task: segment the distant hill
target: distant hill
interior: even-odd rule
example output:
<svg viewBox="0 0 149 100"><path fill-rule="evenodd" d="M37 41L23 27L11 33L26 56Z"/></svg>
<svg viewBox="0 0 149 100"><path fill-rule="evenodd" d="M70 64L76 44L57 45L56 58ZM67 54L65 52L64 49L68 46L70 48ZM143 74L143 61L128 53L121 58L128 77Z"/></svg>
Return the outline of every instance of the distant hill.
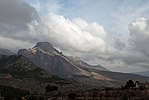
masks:
<svg viewBox="0 0 149 100"><path fill-rule="evenodd" d="M16 53L11 52L13 51L7 50L9 49L0 48L0 55L12 55Z"/></svg>
<svg viewBox="0 0 149 100"><path fill-rule="evenodd" d="M137 72L134 74L136 74L149 77L149 71L145 71L141 72Z"/></svg>
<svg viewBox="0 0 149 100"><path fill-rule="evenodd" d="M13 55L7 56L9 55L3 55L2 57L1 55L0 64L0 72L3 73L9 73L14 76L16 77L25 78L29 77L30 78L37 78L41 77L39 78L46 77L44 78L50 77L51 77L51 76L48 71L45 70L37 67L36 65L23 56L19 55Z"/></svg>

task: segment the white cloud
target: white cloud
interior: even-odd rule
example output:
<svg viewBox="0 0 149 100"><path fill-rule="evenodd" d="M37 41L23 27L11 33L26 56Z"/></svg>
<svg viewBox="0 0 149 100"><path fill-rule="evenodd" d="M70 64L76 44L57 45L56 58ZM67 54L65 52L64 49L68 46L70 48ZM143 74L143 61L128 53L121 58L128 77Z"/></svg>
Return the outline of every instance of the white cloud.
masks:
<svg viewBox="0 0 149 100"><path fill-rule="evenodd" d="M132 36L139 36L144 37L145 36L146 37L147 36L148 38L149 34L149 21L145 18L141 17L143 18L139 18L137 19L129 25L129 29L131 33Z"/></svg>
<svg viewBox="0 0 149 100"><path fill-rule="evenodd" d="M99 25L97 22L89 23L85 22L87 21L80 19L82 18L75 18L74 20L73 18L73 23L77 25L81 30L86 31L90 33L94 36L99 36L97 37L105 38L107 34L103 26Z"/></svg>
<svg viewBox="0 0 149 100"><path fill-rule="evenodd" d="M139 18L143 16L143 17L147 17L148 19L149 15L148 13L149 9L149 1L145 0L143 3L142 0L134 0L136 1L130 0L126 0L120 3L122 4L117 7L117 11L112 12L111 15L113 18L114 28L113 26L113 31L119 34L123 34L124 36L124 34L128 37L129 34L128 25L130 23L135 19Z"/></svg>
<svg viewBox="0 0 149 100"><path fill-rule="evenodd" d="M132 44L133 48L133 50L140 52L147 56L149 56L149 46L148 48L149 40L149 20L145 18L138 18L129 25L130 35L130 40Z"/></svg>
<svg viewBox="0 0 149 100"><path fill-rule="evenodd" d="M12 38L4 37L0 36L0 44L1 48L7 48L15 50L17 49L21 49L21 48L33 46L33 44L26 40L27 41L13 39Z"/></svg>
<svg viewBox="0 0 149 100"><path fill-rule="evenodd" d="M46 40L51 42L58 47L60 47L60 49L67 51L86 52L92 52L105 53L106 45L105 39L106 35L106 32L103 27L95 22L91 23L85 22L87 21L80 19L82 18L75 19L72 21L68 19L64 18L64 16L50 13L45 19L43 19L41 23L37 26L36 25L34 30L37 30L37 35L40 41L41 40Z"/></svg>
<svg viewBox="0 0 149 100"><path fill-rule="evenodd" d="M119 43L116 47L113 46L112 45L112 50L108 50L110 51L108 58L104 59L105 62L107 59L107 66L112 69L111 65L113 68L117 68L118 71L120 69L124 71L126 70L127 72L136 71L141 70L139 71L148 70L149 60L149 46L148 48L149 40L149 20L146 18L140 17L142 18L138 18L131 23L130 23L128 27L130 34L129 32L128 43L126 44L125 42L125 47L122 49L117 48L117 46L121 46L120 45ZM116 41L116 45L118 43L120 42ZM120 62L117 64L115 63ZM126 42L128 42L127 41L123 41ZM119 65L119 69L118 67Z"/></svg>

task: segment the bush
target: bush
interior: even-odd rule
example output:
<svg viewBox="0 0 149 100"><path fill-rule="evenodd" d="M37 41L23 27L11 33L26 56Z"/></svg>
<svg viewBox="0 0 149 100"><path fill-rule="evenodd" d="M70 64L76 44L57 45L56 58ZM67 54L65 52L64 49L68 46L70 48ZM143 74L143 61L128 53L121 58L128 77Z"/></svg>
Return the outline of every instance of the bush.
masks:
<svg viewBox="0 0 149 100"><path fill-rule="evenodd" d="M68 94L68 99L70 100L74 100L76 98L76 94L75 93L72 93Z"/></svg>
<svg viewBox="0 0 149 100"><path fill-rule="evenodd" d="M135 87L135 83L131 80L130 80L126 82L125 88L130 89L128 88Z"/></svg>
<svg viewBox="0 0 149 100"><path fill-rule="evenodd" d="M45 88L46 92L50 92L53 91L58 90L58 87L56 86L51 86L48 84Z"/></svg>
<svg viewBox="0 0 149 100"><path fill-rule="evenodd" d="M22 90L18 88L15 88L7 86L0 86L0 94L7 99L9 98L14 98L12 97L18 98L22 96L25 96L30 94L28 91ZM11 100L12 100L13 99L11 99Z"/></svg>

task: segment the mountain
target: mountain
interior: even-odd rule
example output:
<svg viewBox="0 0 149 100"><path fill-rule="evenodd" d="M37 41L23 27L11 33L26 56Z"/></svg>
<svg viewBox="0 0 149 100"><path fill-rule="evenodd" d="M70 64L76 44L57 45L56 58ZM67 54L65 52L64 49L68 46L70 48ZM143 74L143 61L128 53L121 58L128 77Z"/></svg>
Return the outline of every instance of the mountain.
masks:
<svg viewBox="0 0 149 100"><path fill-rule="evenodd" d="M53 75L59 76L62 77L71 77L72 75L76 75L80 73L79 69L75 66L70 63L69 62L59 51L52 47L50 43L46 42L38 42L36 46L30 49L22 49L18 51L18 55L22 55L29 59L30 60L37 66L40 68L47 70Z"/></svg>
<svg viewBox="0 0 149 100"><path fill-rule="evenodd" d="M7 86L15 88L17 88L28 91L32 93L45 93L45 86L50 83L54 84L55 81L62 81L67 82L67 80L65 80L56 76L50 74L49 71L42 69L35 65L35 64L25 57L21 55L0 55L0 86Z"/></svg>
<svg viewBox="0 0 149 100"><path fill-rule="evenodd" d="M63 93L70 92L70 88L67 84L71 84L71 89L75 91L89 90L90 89L99 87L112 86L117 86L124 85L126 81L130 80L143 82L145 81L149 81L149 77L133 74L114 72L112 72L100 65L91 65L78 58L74 57L66 56L61 52L60 52L49 43L47 42L38 42L33 48L25 49L20 49L17 54L11 55L6 55L0 54L0 86L9 86L14 88L18 88L24 90L26 90L32 93L42 94L45 93L45 87L49 84L54 85L60 87L63 92ZM61 83L66 85L62 86L61 88Z"/></svg>
<svg viewBox="0 0 149 100"><path fill-rule="evenodd" d="M149 71L145 71L141 72L135 72L134 74L145 76L149 77Z"/></svg>
<svg viewBox="0 0 149 100"><path fill-rule="evenodd" d="M53 75L57 76L61 78L69 79L74 81L78 80L77 81L89 84L95 85L98 81L99 80L101 81L106 80L110 82L113 82L113 80L107 77L91 71L93 69L95 69L95 66L94 68L90 68L88 67L93 67L87 64L88 63L83 63L83 61L82 60L82 64L78 63L79 62L73 59L70 59L70 58L64 55L53 47L50 43L46 42L38 42L33 48L25 49L21 49L18 51L18 55L22 55L27 58L37 66L42 69L49 71L51 75ZM96 80L97 82L94 81ZM99 67L98 69L100 69ZM103 71L103 68L102 69Z"/></svg>
<svg viewBox="0 0 149 100"><path fill-rule="evenodd" d="M11 51L7 49L0 48L0 55L12 55L15 54Z"/></svg>
<svg viewBox="0 0 149 100"><path fill-rule="evenodd" d="M35 63L37 66L50 71L52 75L53 74L60 75L62 76L65 72L65 75L71 75L69 76L76 75L80 75L80 68L85 68L92 69L103 70L108 71L107 69L100 65L94 66L87 64L87 63L72 57L68 57L62 54L62 52L60 52L56 49L48 42L37 42L36 46L32 47L34 48L28 49L21 49L18 51L18 55L22 55L26 57ZM58 71L63 71L61 72ZM72 72L70 73L67 72ZM56 72L58 73L55 73Z"/></svg>
<svg viewBox="0 0 149 100"><path fill-rule="evenodd" d="M137 75L133 74L121 73L112 72L100 65L94 66L90 65L83 61L82 60L71 57L66 56L64 55L52 46L50 43L46 42L38 42L33 48L25 49L21 49L18 51L18 55L22 55L23 56L32 62L38 67L42 69L46 70L52 75L57 76L61 78L79 82L86 84L102 86L111 86L119 84L119 85L130 79L135 80L142 81L149 80L149 78L147 77Z"/></svg>
<svg viewBox="0 0 149 100"><path fill-rule="evenodd" d="M37 42L36 46L33 48L39 48L46 52L50 53L54 53L55 51L55 54L60 52L52 46L49 42Z"/></svg>
<svg viewBox="0 0 149 100"><path fill-rule="evenodd" d="M1 55L0 64L0 73L9 73L13 76L23 78L23 77L28 78L26 77L32 78L30 77L35 78L35 77L38 78L46 78L51 77L51 74L47 71L38 67L26 58L24 56L18 55L13 55L7 56L9 55L3 55L2 57Z"/></svg>
<svg viewBox="0 0 149 100"><path fill-rule="evenodd" d="M109 71L109 70L99 64L97 65L91 65L87 63L80 59L81 58L69 56L68 58L75 62L75 63L79 63L77 64L81 65L82 68L93 69L101 71Z"/></svg>

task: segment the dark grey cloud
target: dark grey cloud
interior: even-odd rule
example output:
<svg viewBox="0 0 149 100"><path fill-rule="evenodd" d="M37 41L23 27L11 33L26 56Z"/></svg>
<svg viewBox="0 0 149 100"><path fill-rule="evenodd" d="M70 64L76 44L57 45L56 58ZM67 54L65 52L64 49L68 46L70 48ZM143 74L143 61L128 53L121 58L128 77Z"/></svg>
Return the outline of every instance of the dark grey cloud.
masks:
<svg viewBox="0 0 149 100"><path fill-rule="evenodd" d="M12 24L16 29L20 29L20 27L22 31L22 29L26 29L28 28L27 24L29 24L29 23L37 18L37 13L35 9L27 3L25 1L19 0L0 0L0 23L3 28L4 28L8 25L7 24L11 26Z"/></svg>
<svg viewBox="0 0 149 100"><path fill-rule="evenodd" d="M0 0L0 37L1 47L18 47L22 44L26 45L30 44L29 41L32 41L33 36L30 33L30 24L35 22L39 20L38 12L31 6L29 4L22 0ZM4 42L8 41L11 43L6 43ZM15 44L10 44L13 43Z"/></svg>
<svg viewBox="0 0 149 100"><path fill-rule="evenodd" d="M29 24L36 20L38 20L38 14L36 10L34 8L24 1L20 0L0 0L0 34L1 36L10 38L19 39L23 40L26 36L26 39L28 35L25 35L29 29Z"/></svg>

